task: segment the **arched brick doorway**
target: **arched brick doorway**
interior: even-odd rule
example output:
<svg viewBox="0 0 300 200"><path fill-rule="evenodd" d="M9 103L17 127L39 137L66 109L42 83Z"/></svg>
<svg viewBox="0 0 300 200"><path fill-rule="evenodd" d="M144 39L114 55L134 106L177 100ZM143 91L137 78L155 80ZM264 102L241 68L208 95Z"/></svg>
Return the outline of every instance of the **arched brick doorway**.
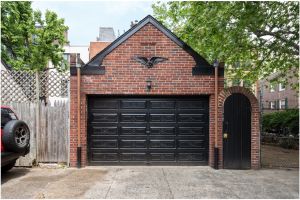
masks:
<svg viewBox="0 0 300 200"><path fill-rule="evenodd" d="M218 112L223 114L224 110L224 104L227 98L231 96L233 94L241 94L246 97L247 97L250 102L251 108L251 168L254 169L258 169L260 166L260 139L259 116L260 118L259 109L259 105L257 99L251 91L243 87L234 86L234 87L227 88L222 91L219 95L218 102ZM219 156L220 161L219 166L220 164L223 168L224 167L224 163L223 156L224 158L223 145L223 123L220 123L219 122L218 141L220 149L220 158ZM223 118L222 121L223 122Z"/></svg>

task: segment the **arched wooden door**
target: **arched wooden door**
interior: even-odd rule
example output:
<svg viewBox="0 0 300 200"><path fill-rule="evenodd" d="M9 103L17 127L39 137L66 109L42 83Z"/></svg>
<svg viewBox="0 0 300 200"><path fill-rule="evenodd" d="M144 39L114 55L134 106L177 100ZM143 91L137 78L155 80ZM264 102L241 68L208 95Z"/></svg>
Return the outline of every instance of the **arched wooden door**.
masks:
<svg viewBox="0 0 300 200"><path fill-rule="evenodd" d="M251 168L251 105L249 100L244 94L234 93L225 100L224 107L223 135L223 152L224 168L231 169L247 169Z"/></svg>

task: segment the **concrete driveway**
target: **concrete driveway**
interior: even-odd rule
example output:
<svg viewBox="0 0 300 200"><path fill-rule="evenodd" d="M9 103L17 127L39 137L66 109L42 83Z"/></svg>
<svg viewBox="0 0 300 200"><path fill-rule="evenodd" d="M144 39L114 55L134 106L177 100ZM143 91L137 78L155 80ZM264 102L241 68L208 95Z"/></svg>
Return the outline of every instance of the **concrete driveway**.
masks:
<svg viewBox="0 0 300 200"><path fill-rule="evenodd" d="M228 170L214 170L209 167L167 167L155 166L147 167L89 167L81 169L47 169L35 168L31 169L21 168L15 168L6 174L2 174L2 198L106 198L110 199L127 198L166 198L170 199L175 198L278 198L299 198L299 175L298 170Z"/></svg>

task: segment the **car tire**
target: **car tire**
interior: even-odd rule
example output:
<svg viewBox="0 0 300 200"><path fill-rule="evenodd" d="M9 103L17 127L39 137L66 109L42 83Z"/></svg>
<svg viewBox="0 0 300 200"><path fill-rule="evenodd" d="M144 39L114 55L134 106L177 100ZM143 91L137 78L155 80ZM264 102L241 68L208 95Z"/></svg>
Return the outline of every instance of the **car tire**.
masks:
<svg viewBox="0 0 300 200"><path fill-rule="evenodd" d="M28 149L30 138L30 133L29 129L27 125L24 121L18 120L11 120L4 126L2 140L5 150L5 151L9 151L19 153L27 152L25 151Z"/></svg>
<svg viewBox="0 0 300 200"><path fill-rule="evenodd" d="M15 166L16 160L13 161L6 165L2 167L1 168L1 172L6 172L10 170Z"/></svg>

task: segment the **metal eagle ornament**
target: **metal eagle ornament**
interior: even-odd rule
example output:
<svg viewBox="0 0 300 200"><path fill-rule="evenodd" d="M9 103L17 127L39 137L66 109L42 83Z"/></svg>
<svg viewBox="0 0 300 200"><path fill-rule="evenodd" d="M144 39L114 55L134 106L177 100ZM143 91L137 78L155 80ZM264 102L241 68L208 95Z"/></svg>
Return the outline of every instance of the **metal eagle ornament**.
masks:
<svg viewBox="0 0 300 200"><path fill-rule="evenodd" d="M152 68L154 65L165 61L169 59L168 58L160 57L152 57L149 59L145 57L140 56L136 56L132 58L134 59L134 60L140 63L148 68Z"/></svg>

